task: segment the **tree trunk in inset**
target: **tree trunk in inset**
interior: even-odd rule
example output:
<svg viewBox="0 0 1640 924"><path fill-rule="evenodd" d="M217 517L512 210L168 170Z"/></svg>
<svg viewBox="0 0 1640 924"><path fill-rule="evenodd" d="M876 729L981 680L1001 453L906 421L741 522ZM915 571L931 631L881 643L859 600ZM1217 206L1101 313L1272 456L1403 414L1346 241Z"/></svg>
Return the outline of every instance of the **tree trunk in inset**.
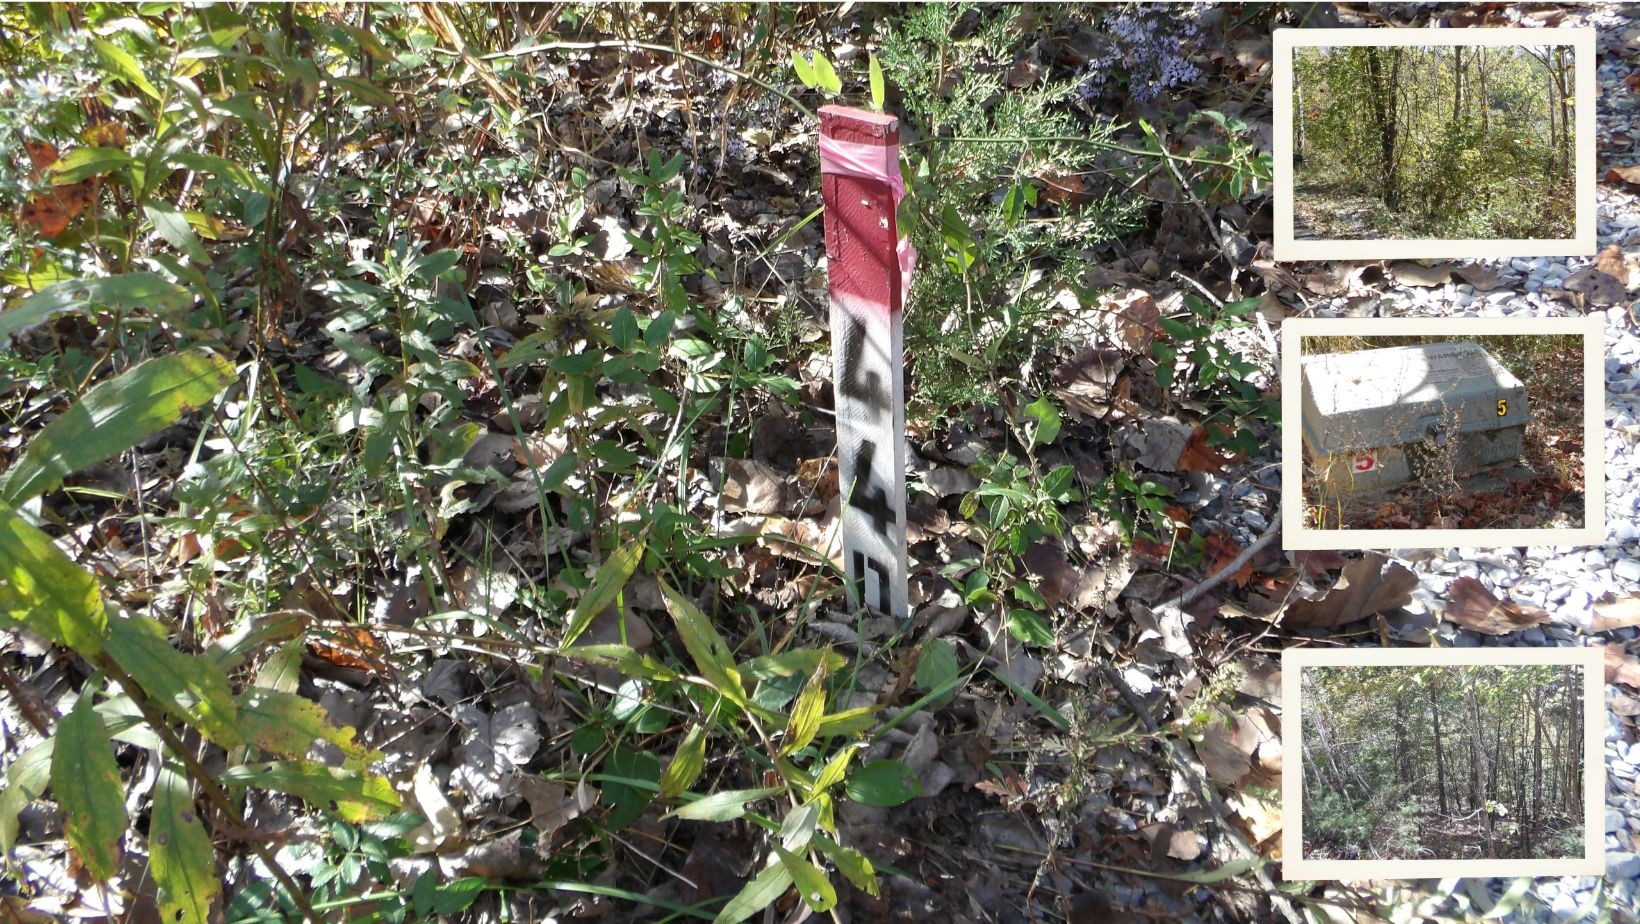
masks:
<svg viewBox="0 0 1640 924"><path fill-rule="evenodd" d="M1570 175L1572 141L1573 139L1570 120L1571 113L1570 102L1571 88L1570 84L1571 70L1567 46L1557 45L1555 49L1557 62L1556 81L1561 118L1560 175L1564 177Z"/></svg>
<svg viewBox="0 0 1640 924"><path fill-rule="evenodd" d="M1396 147L1398 130L1396 101L1403 50L1397 46L1389 49L1391 58L1387 80L1381 58L1381 48L1368 46L1366 52L1370 103L1378 139L1380 193L1386 206L1392 210L1399 207L1400 199L1395 169Z"/></svg>
<svg viewBox="0 0 1640 924"><path fill-rule="evenodd" d="M1445 784L1444 759L1442 749L1442 737L1439 710L1432 681L1428 681L1425 686L1432 714L1439 811L1444 816L1448 811Z"/></svg>
<svg viewBox="0 0 1640 924"><path fill-rule="evenodd" d="M1294 157L1295 163L1302 163L1304 158L1305 123L1304 119L1303 86L1295 81L1295 96L1294 119L1295 128L1294 141Z"/></svg>
<svg viewBox="0 0 1640 924"><path fill-rule="evenodd" d="M1541 706L1542 692L1541 688L1534 688L1532 696L1533 747L1532 792L1530 815L1533 826L1541 826L1542 746L1542 719ZM1526 856L1533 844L1529 838L1522 854Z"/></svg>
<svg viewBox="0 0 1640 924"><path fill-rule="evenodd" d="M1464 55L1464 45L1454 45L1453 74L1454 85L1453 92L1453 104L1452 121L1454 125L1460 124L1462 117L1463 88L1465 72Z"/></svg>
<svg viewBox="0 0 1640 924"><path fill-rule="evenodd" d="M1468 681L1466 692L1470 715L1471 775L1471 798L1474 805L1480 809L1486 837L1486 858L1496 857L1493 817L1486 804L1482 788L1487 776L1485 764L1487 759L1485 747L1481 735L1481 714L1475 690L1475 680L1472 675Z"/></svg>
<svg viewBox="0 0 1640 924"><path fill-rule="evenodd" d="M1395 738L1396 772L1403 786L1411 781L1408 764L1408 751L1406 739L1406 732L1407 720L1404 696L1401 692L1397 691L1394 704L1395 714Z"/></svg>
<svg viewBox="0 0 1640 924"><path fill-rule="evenodd" d="M1566 801L1569 806L1568 814L1575 818L1582 813L1583 787L1580 780L1578 755L1582 746L1581 717L1577 709L1573 690L1574 684L1569 682L1566 685L1566 694L1567 732L1565 736L1565 747Z"/></svg>
<svg viewBox="0 0 1640 924"><path fill-rule="evenodd" d="M1484 46L1477 47L1480 97L1480 106L1483 136L1490 133L1490 101L1487 70L1486 50Z"/></svg>

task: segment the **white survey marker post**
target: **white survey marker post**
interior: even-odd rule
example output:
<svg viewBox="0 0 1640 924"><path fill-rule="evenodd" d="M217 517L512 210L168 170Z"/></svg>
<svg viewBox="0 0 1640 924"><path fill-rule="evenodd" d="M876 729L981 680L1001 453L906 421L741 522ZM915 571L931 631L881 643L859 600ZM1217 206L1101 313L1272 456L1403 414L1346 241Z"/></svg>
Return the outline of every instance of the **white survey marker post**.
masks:
<svg viewBox="0 0 1640 924"><path fill-rule="evenodd" d="M841 508L842 549L852 604L867 605L899 618L908 618L902 313L916 252L897 235L896 206L905 193L898 162L899 126L895 117L838 105L820 109L820 156L828 271Z"/></svg>

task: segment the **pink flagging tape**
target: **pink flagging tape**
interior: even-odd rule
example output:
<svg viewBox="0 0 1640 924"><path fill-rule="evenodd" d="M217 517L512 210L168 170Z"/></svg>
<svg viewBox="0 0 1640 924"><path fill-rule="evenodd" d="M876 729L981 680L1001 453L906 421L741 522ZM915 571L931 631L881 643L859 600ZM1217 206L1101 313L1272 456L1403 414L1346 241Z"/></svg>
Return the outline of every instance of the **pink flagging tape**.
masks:
<svg viewBox="0 0 1640 924"><path fill-rule="evenodd" d="M888 185L892 193L892 201L896 211L905 194L906 187L898 166L897 145L881 146L838 140L822 134L819 138L820 165L822 174L832 174L879 181ZM902 305L909 295L917 254L908 236L901 236L897 241L896 252L901 280Z"/></svg>

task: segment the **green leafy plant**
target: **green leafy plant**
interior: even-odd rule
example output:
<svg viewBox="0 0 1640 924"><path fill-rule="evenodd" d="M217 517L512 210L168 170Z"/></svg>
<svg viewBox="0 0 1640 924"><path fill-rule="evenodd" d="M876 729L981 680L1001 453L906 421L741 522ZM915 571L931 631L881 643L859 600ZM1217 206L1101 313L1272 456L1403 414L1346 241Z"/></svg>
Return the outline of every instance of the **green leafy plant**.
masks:
<svg viewBox="0 0 1640 924"><path fill-rule="evenodd" d="M1151 353L1157 364L1156 379L1164 389L1172 389L1183 381L1209 400L1214 410L1202 422L1209 429L1208 445L1223 446L1244 454L1254 454L1263 441L1257 427L1271 425L1278 419L1279 401L1261 396L1248 377L1259 370L1223 339L1226 333L1252 326L1246 317L1258 309L1258 298L1219 305L1211 304L1194 294L1186 293L1183 302L1189 314L1183 318L1161 317L1158 323L1169 338L1153 341Z"/></svg>
<svg viewBox="0 0 1640 924"><path fill-rule="evenodd" d="M835 814L839 785L846 797L867 805L894 806L913 798L920 789L916 776L899 761L881 760L850 769L862 743L854 739L875 723L876 706L832 711L835 694L828 684L845 662L830 650L793 648L741 661L710 619L688 598L662 581L659 586L676 629L697 674L676 671L652 656L620 644L572 645L558 649L559 656L606 665L644 688L646 703L676 703L691 715L689 727L663 771L655 756L612 747L596 780L625 787L632 805L620 817L630 819L656 796L680 801L667 817L722 823L744 818L772 835L766 867L716 915L719 921L741 921L766 907L794 884L810 909L824 913L836 904L836 891L821 866L827 861L857 887L876 895L876 873L867 857L838 841ZM690 791L706 770L710 738L725 737L755 751L771 785L698 794ZM627 580L638 550L605 567L586 606L606 600ZM752 810L759 803L784 804L782 813Z"/></svg>
<svg viewBox="0 0 1640 924"><path fill-rule="evenodd" d="M210 401L233 380L231 365L208 352L196 350L151 359L88 391L79 403L42 430L0 485L0 624L27 629L78 654L112 683L98 703L97 683L88 685L55 734L10 767L0 815L13 818L22 805L50 787L68 815L67 839L87 871L100 881L115 874L128 821L111 739L140 728L158 737L168 755L158 787L154 825L175 835L149 838L150 861L165 915L175 921L205 921L220 887L213 854L195 811L195 786L230 819L240 818L229 793L250 786L284 792L359 819L385 814L399 804L388 781L367 771L374 755L351 742L353 731L330 725L317 705L279 687L248 686L236 694L231 673L257 646L289 641L301 633L300 621L271 622L202 654L174 648L163 624L149 616L121 612L105 603L96 576L67 558L23 512L25 504L80 469L121 451ZM180 737L183 727L242 757L221 774L208 774ZM282 901L311 919L307 897L268 854L262 858L285 888ZM307 760L309 748L321 738L341 748L348 761L342 768L325 767ZM15 827L0 831L0 849L11 853Z"/></svg>

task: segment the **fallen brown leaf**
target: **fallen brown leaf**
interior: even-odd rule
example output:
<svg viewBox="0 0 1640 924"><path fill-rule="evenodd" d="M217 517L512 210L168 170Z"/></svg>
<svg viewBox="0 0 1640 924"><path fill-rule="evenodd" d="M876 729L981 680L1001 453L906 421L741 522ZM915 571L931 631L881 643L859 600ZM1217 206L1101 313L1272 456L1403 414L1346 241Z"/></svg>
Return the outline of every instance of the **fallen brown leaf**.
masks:
<svg viewBox="0 0 1640 924"><path fill-rule="evenodd" d="M1572 293L1582 293L1591 304L1598 306L1610 306L1626 300L1626 281L1603 271L1595 264L1578 270L1568 276L1562 286L1564 291Z"/></svg>
<svg viewBox="0 0 1640 924"><path fill-rule="evenodd" d="M1628 656L1620 645L1608 644L1605 647L1605 674L1607 683L1620 683L1640 689L1640 659Z"/></svg>
<svg viewBox="0 0 1640 924"><path fill-rule="evenodd" d="M1427 267L1415 262L1402 261L1394 264L1392 268L1393 275L1398 283L1417 287L1435 287L1445 285L1450 279L1452 272L1451 266L1443 264Z"/></svg>
<svg viewBox="0 0 1640 924"><path fill-rule="evenodd" d="M1158 329L1157 320L1161 311L1150 294L1141 289L1130 289L1101 299L1099 305L1099 311L1111 321L1110 338L1115 346L1133 353L1148 355Z"/></svg>
<svg viewBox="0 0 1640 924"><path fill-rule="evenodd" d="M1231 534L1222 530L1216 530L1204 536L1204 556L1208 562L1205 568L1206 574L1212 575L1227 567L1242 553L1243 549ZM1253 574L1253 565L1250 559L1227 579L1239 587L1245 586Z"/></svg>
<svg viewBox="0 0 1640 924"><path fill-rule="evenodd" d="M1271 845L1271 840L1282 831L1282 814L1279 800L1259 798L1248 792L1239 792L1231 795L1226 801L1246 828L1252 844L1267 853L1279 849L1279 844Z"/></svg>
<svg viewBox="0 0 1640 924"><path fill-rule="evenodd" d="M1337 627L1407 604L1411 598L1410 591L1419 583L1416 575L1403 566L1378 553L1368 552L1361 557L1345 564L1338 579L1325 596L1314 600L1300 600L1289 606L1281 619L1283 623L1294 628L1311 627Z"/></svg>
<svg viewBox="0 0 1640 924"><path fill-rule="evenodd" d="M787 479L771 466L749 459L714 460L714 468L722 464L722 509L727 513L758 514L779 514L784 508Z"/></svg>
<svg viewBox="0 0 1640 924"><path fill-rule="evenodd" d="M1349 562L1340 552L1329 550L1308 550L1294 552L1294 563L1312 578L1333 570L1341 569Z"/></svg>
<svg viewBox="0 0 1640 924"><path fill-rule="evenodd" d="M1614 166L1609 168L1604 178L1607 183L1623 183L1633 186L1640 187L1640 164L1630 166Z"/></svg>
<svg viewBox="0 0 1640 924"><path fill-rule="evenodd" d="M1195 425L1178 460L1178 470L1182 472L1217 472L1229 461L1223 454L1208 445L1209 432L1205 426Z"/></svg>
<svg viewBox="0 0 1640 924"><path fill-rule="evenodd" d="M1227 786L1236 786L1252 772L1269 775L1270 768L1263 757L1271 749L1260 747L1269 742L1276 742L1274 750L1279 756L1279 735L1267 710L1260 706L1238 715L1222 704L1213 707L1200 741L1193 742L1194 749L1211 779Z"/></svg>
<svg viewBox="0 0 1640 924"><path fill-rule="evenodd" d="M1064 551L1057 546L1047 542L1037 542L1028 547L1022 559L1027 571L1040 579L1036 589L1052 607L1065 606L1077 611L1106 608L1121 592L1132 576L1132 568L1125 558L1097 568L1078 568L1071 564Z"/></svg>
<svg viewBox="0 0 1640 924"><path fill-rule="evenodd" d="M1194 831L1180 828L1172 823L1164 822L1158 822L1141 826L1140 831L1148 841L1151 862L1157 862L1166 857L1171 857L1188 862L1196 859L1201 853L1200 839Z"/></svg>
<svg viewBox="0 0 1640 924"><path fill-rule="evenodd" d="M1594 614L1591 629L1596 632L1602 632L1627 627L1640 626L1640 597L1633 596L1622 599L1597 601L1592 608Z"/></svg>
<svg viewBox="0 0 1640 924"><path fill-rule="evenodd" d="M1452 272L1477 290L1484 291L1499 288L1503 283L1503 275L1498 269L1482 264L1470 264L1457 267Z"/></svg>
<svg viewBox="0 0 1640 924"><path fill-rule="evenodd" d="M308 639L308 648L311 653L323 660L340 667L367 671L374 673L387 673L387 665L383 659L387 649L370 630L360 625L329 628L323 634L315 633Z"/></svg>
<svg viewBox="0 0 1640 924"><path fill-rule="evenodd" d="M1067 411L1076 419L1087 416L1101 421L1115 413L1116 417L1130 416L1134 409L1131 397L1132 386L1127 354L1120 350L1089 349L1062 365L1054 372L1053 393L1065 402Z"/></svg>
<svg viewBox="0 0 1640 924"><path fill-rule="evenodd" d="M1597 257L1594 265L1597 270L1616 279L1621 284L1626 284L1629 274L1628 267L1621 247L1617 244L1612 244L1600 252Z"/></svg>
<svg viewBox="0 0 1640 924"><path fill-rule="evenodd" d="M1504 635L1547 622L1551 616L1546 610L1499 600L1478 579L1460 576L1449 588L1449 601L1443 613L1447 619L1467 629L1493 635Z"/></svg>

